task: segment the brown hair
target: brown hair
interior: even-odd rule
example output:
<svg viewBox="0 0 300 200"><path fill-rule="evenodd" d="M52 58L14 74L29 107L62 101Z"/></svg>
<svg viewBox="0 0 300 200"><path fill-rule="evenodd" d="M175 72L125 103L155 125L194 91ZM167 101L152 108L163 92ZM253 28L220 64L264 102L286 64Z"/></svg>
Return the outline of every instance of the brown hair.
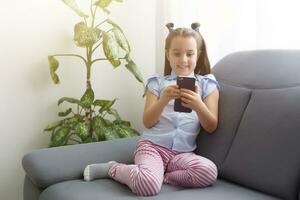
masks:
<svg viewBox="0 0 300 200"><path fill-rule="evenodd" d="M210 65L208 58L205 42L198 29L199 29L200 24L198 23L194 23L190 26L193 28L181 28L173 29L174 26L173 23L168 23L166 26L169 30L170 31L166 39L165 44L165 60L164 75L168 75L170 74L172 70L170 64L170 63L167 58L166 53L169 49L171 45L172 39L177 36L184 37L192 37L196 40L197 46L198 59L196 65L196 67L194 71L195 74L205 75L210 73L211 72Z"/></svg>

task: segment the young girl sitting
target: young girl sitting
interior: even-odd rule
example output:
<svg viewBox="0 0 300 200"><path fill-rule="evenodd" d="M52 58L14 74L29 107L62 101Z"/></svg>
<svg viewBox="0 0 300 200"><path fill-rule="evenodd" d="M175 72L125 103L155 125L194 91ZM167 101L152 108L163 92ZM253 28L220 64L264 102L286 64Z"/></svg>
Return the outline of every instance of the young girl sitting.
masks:
<svg viewBox="0 0 300 200"><path fill-rule="evenodd" d="M196 138L201 128L204 128L207 132L212 133L217 128L218 120L218 101L219 99L218 84L214 77L210 72L210 66L207 54L205 43L198 29L200 25L197 23L192 23L192 29L186 28L178 28L173 31L173 24L169 23L167 26L170 32L166 39L165 48L165 64L164 77L160 76L154 76L149 79L146 88L146 100L144 110L143 120L146 130L136 146L134 164L125 164L112 161L105 163L92 164L87 166L84 171L84 181L90 181L97 178L104 178L109 177L121 183L125 184L136 194L140 196L147 196L158 195L163 183L188 187L204 187L212 185L217 180L217 169L215 164L206 158L193 153L196 147ZM179 89L176 83L177 76L183 76L194 77L196 81L195 87L195 91L184 89ZM182 105L193 110L189 113L181 112L174 112L174 99L181 98Z"/></svg>

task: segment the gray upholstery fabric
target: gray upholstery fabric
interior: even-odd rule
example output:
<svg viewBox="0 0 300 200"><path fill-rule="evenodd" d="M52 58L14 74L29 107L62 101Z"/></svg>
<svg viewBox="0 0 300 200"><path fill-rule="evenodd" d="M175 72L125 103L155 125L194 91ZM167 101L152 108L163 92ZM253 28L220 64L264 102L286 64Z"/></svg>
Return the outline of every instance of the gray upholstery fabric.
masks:
<svg viewBox="0 0 300 200"><path fill-rule="evenodd" d="M298 194L300 173L300 150L299 146L300 136L299 132L300 124L300 76L299 69L300 51L289 51L276 50L272 51L260 51L240 52L229 55L222 59L214 68L213 72L216 76L217 80L228 87L229 85L251 90L251 97L244 114L241 118L241 123L236 134L224 163L219 167L220 171L220 176L261 191L269 193L288 199L296 199ZM222 116L222 106L242 106L234 101L223 104L220 98L220 121L225 121L227 116ZM223 138L212 135L211 140L216 139L215 144L224 144L228 142ZM222 129L222 134L228 135L228 132L223 132L222 122L220 122L220 129ZM202 151L205 156L208 150L206 149ZM218 153L219 147L213 146ZM212 158L217 156L208 154ZM203 144L207 142L206 139Z"/></svg>
<svg viewBox="0 0 300 200"><path fill-rule="evenodd" d="M38 200L39 197L42 191L43 190L41 190L36 187L32 183L27 176L25 176L23 188L23 200Z"/></svg>
<svg viewBox="0 0 300 200"><path fill-rule="evenodd" d="M253 89L251 88L259 89L276 88L296 86L300 85L299 61L300 57L300 50L258 50L254 51L249 51L233 53L225 57L218 62L213 69L213 73L214 73L218 81L231 85L243 87Z"/></svg>
<svg viewBox="0 0 300 200"><path fill-rule="evenodd" d="M296 199L298 194L300 171L300 150L299 146L300 136L300 108L299 104L300 100L300 86L281 89L254 90L249 103L242 120L238 131L229 153L221 169L221 176L229 179L244 185L288 199Z"/></svg>
<svg viewBox="0 0 300 200"><path fill-rule="evenodd" d="M135 195L124 185L108 179L101 179L90 182L86 182L79 180L68 181L56 184L49 187L42 193L39 200L96 200L104 200L108 199L117 200L143 199L148 200L164 200L168 199L177 200L194 200L196 199L211 200L279 200L277 198L232 184L228 182L220 180L212 187L200 189L189 189L180 187L176 187L168 185L163 185L161 192L157 196L149 197L139 197Z"/></svg>
<svg viewBox="0 0 300 200"><path fill-rule="evenodd" d="M196 150L196 153L201 155L210 159L220 168L221 164L224 160L229 150L237 130L243 114L246 107L249 101L251 93L249 89L223 84L221 81L220 84L219 116L218 128L213 134L209 134L204 131L201 132L198 137L198 146Z"/></svg>
<svg viewBox="0 0 300 200"><path fill-rule="evenodd" d="M104 162L114 160L125 163L133 163L133 154L137 141L140 137L135 137L133 138L129 138L112 141L108 141L89 144L84 144L54 148L38 150L24 156L22 163L27 175L30 179L37 187L44 188L61 181L76 179L82 178L82 173L86 165L91 163Z"/></svg>

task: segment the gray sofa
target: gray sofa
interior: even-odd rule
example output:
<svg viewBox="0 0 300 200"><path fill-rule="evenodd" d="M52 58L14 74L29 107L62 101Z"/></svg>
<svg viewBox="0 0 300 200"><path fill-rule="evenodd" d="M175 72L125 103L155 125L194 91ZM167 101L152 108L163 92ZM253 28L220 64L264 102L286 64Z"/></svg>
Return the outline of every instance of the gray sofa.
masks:
<svg viewBox="0 0 300 200"><path fill-rule="evenodd" d="M232 53L217 63L213 71L220 84L219 125L215 133L211 135L201 131L198 138L198 148L196 152L214 161L218 167L219 171L218 181L211 187L199 189L189 189L167 185L163 185L162 189L159 195L151 197L136 197L126 186L108 179L102 179L89 182L83 182L82 177L83 169L87 164L112 160L128 163L133 163L133 153L138 137L104 142L78 145L38 150L24 156L22 163L26 174L24 185L24 200L91 200L110 199L114 200L123 199L170 199L175 200L179 199L228 200L273 200L277 199L300 200L300 51L293 50L263 50Z"/></svg>

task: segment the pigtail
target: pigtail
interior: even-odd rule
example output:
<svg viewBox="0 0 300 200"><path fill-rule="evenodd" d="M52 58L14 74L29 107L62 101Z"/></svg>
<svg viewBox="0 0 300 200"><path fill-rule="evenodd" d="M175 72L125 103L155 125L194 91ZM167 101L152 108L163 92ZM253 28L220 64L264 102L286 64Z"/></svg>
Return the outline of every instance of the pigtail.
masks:
<svg viewBox="0 0 300 200"><path fill-rule="evenodd" d="M196 22L195 22L191 24L191 28L199 34L201 39L201 47L200 49L201 51L199 55L198 61L196 65L195 73L202 75L205 75L211 73L210 63L208 58L206 46L205 42L199 31L200 23Z"/></svg>
<svg viewBox="0 0 300 200"><path fill-rule="evenodd" d="M206 46L205 42L202 38L202 43L201 50L196 66L195 73L198 74L203 75L210 74L211 72L210 62L209 62Z"/></svg>
<svg viewBox="0 0 300 200"><path fill-rule="evenodd" d="M196 31L199 32L200 23L196 22L195 22L191 24L191 28Z"/></svg>
<svg viewBox="0 0 300 200"><path fill-rule="evenodd" d="M171 34L173 31L173 34L175 33L174 30L174 24L171 22L170 22L166 24L167 29L168 27L169 33L169 34L166 40L166 43L169 43L171 39L170 40L171 36L169 35L173 35ZM172 69L171 68L170 64L167 58L166 53L165 54L165 62L164 75L168 75L171 74ZM169 46L169 44L166 44L166 46Z"/></svg>
<svg viewBox="0 0 300 200"><path fill-rule="evenodd" d="M172 32L174 29L174 25L171 21L170 23L167 23L166 26L168 28L169 32Z"/></svg>

